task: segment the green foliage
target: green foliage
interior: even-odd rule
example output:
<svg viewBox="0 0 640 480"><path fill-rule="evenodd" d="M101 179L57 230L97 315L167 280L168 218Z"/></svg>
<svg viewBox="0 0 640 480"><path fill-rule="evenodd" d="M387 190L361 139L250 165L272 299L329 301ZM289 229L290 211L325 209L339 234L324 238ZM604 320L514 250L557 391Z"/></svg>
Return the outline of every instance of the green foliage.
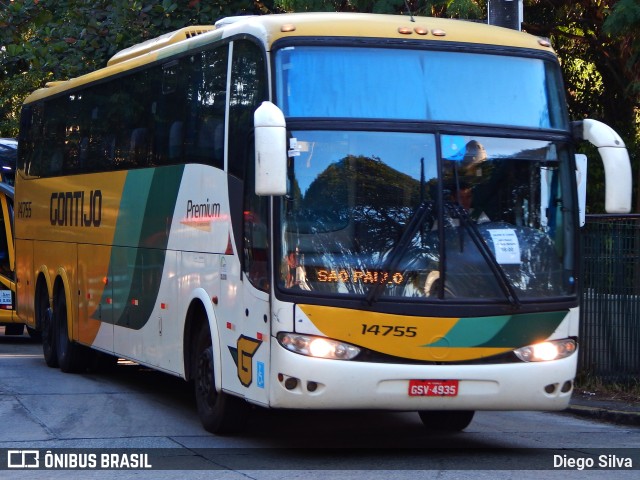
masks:
<svg viewBox="0 0 640 480"><path fill-rule="evenodd" d="M626 67L628 71L631 81L629 85L630 94L640 96L640 3L636 0L619 0L613 7L611 13L606 19L603 24L603 31L607 34L614 38L620 38L622 45L623 55L627 57Z"/></svg>
<svg viewBox="0 0 640 480"><path fill-rule="evenodd" d="M573 119L593 118L602 121L615 129L623 138L629 151L634 172L635 211L640 212L640 197L637 192L640 178L640 6L636 0L604 0L595 2L591 0L527 0L525 4L525 30L531 33L550 38L562 64L570 114ZM604 195L602 188L604 174L601 162L591 161L589 165L588 213L604 213ZM592 150L586 150L592 160L598 157Z"/></svg>
<svg viewBox="0 0 640 480"><path fill-rule="evenodd" d="M486 9L486 2L482 1L466 0L437 0L425 2L424 14L442 17L447 17L467 19L478 19L482 18Z"/></svg>
<svg viewBox="0 0 640 480"><path fill-rule="evenodd" d="M221 17L232 15L275 13L285 11L350 11L407 14L407 3L412 14L460 18L483 18L486 13L486 0L349 0L133 0L125 2L105 0L0 0L0 136L16 136L18 129L19 108L27 94L49 81L68 79L102 67L113 54L126 47L188 25L211 24ZM603 121L619 131L629 148L635 172L640 172L640 3L636 0L525 0L525 29L531 33L551 38L562 63L571 116L576 119L589 117ZM590 162L590 185L599 185L603 174L598 162ZM591 212L601 212L601 195L593 186L589 194ZM640 196L636 195L636 210L640 212ZM640 175L636 173L635 191L640 183Z"/></svg>
<svg viewBox="0 0 640 480"><path fill-rule="evenodd" d="M113 2L109 0L15 0L11 2L2 0L0 14L0 94L2 99L0 110L0 136L13 136L17 135L19 105L30 92L44 85L47 81L73 78L104 66L110 57L120 50L140 42L189 25L210 24L223 17L233 15L270 13L276 10L271 1L221 0L216 2L200 0L134 0L127 2Z"/></svg>
<svg viewBox="0 0 640 480"><path fill-rule="evenodd" d="M412 0L358 0L345 1L330 0L277 0L275 4L287 12L320 11L346 12L351 11L367 13L398 14L408 14L407 4L412 15L419 15L464 18L482 18L486 2L474 0L428 0L424 1Z"/></svg>

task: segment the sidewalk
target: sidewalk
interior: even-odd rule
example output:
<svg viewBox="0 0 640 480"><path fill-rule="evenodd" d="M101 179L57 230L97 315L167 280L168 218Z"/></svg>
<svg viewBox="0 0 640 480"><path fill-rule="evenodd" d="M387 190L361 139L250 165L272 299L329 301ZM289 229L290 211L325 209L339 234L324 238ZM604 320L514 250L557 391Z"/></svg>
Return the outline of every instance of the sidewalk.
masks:
<svg viewBox="0 0 640 480"><path fill-rule="evenodd" d="M621 425L640 426L640 401L635 401L627 399L617 399L603 398L589 392L578 391L574 391L569 407L565 412L576 415L605 421Z"/></svg>

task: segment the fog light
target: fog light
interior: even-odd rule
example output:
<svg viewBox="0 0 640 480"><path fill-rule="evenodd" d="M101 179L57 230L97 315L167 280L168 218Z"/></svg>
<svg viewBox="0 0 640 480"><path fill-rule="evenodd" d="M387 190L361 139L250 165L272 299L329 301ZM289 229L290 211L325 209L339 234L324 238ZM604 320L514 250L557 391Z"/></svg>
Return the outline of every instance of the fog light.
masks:
<svg viewBox="0 0 640 480"><path fill-rule="evenodd" d="M293 390L297 387L298 383L298 379L291 377L290 377L286 379L284 384L286 389L289 390Z"/></svg>
<svg viewBox="0 0 640 480"><path fill-rule="evenodd" d="M566 393L572 390L572 381L566 381L563 385L561 389L562 394L563 393Z"/></svg>

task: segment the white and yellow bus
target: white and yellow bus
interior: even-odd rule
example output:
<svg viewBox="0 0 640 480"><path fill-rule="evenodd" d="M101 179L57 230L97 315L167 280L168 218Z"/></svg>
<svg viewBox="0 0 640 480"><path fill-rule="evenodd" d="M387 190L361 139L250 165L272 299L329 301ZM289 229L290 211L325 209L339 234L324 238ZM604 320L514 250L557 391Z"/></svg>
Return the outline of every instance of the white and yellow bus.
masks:
<svg viewBox="0 0 640 480"><path fill-rule="evenodd" d="M417 411L428 428L455 430L466 428L477 410L557 410L567 407L576 371L578 340L578 206L574 142L584 138L597 144L606 165L608 210L629 211L631 170L624 144L612 130L596 121L569 123L558 61L547 40L513 31L461 21L357 14L294 14L223 19L214 26L189 27L116 53L104 69L41 89L26 99L22 114L16 192L17 309L26 322L42 331L46 363L70 372L85 368L90 351L120 356L194 382L199 414L206 430L221 433L236 429L247 405L300 409L367 409Z"/></svg>

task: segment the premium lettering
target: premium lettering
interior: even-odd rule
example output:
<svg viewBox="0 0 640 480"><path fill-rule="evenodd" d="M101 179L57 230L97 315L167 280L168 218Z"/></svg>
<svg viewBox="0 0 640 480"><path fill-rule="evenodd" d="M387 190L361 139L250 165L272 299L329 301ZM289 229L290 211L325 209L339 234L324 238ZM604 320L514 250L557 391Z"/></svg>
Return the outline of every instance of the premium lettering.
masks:
<svg viewBox="0 0 640 480"><path fill-rule="evenodd" d="M210 203L208 198L205 203L196 203L191 200L188 200L187 204L186 219L201 219L216 218L220 217L221 207L219 203Z"/></svg>
<svg viewBox="0 0 640 480"><path fill-rule="evenodd" d="M99 227L101 223L102 211L102 195L101 190L93 190L88 193L84 191L62 192L55 192L51 194L50 203L50 225L86 227Z"/></svg>

